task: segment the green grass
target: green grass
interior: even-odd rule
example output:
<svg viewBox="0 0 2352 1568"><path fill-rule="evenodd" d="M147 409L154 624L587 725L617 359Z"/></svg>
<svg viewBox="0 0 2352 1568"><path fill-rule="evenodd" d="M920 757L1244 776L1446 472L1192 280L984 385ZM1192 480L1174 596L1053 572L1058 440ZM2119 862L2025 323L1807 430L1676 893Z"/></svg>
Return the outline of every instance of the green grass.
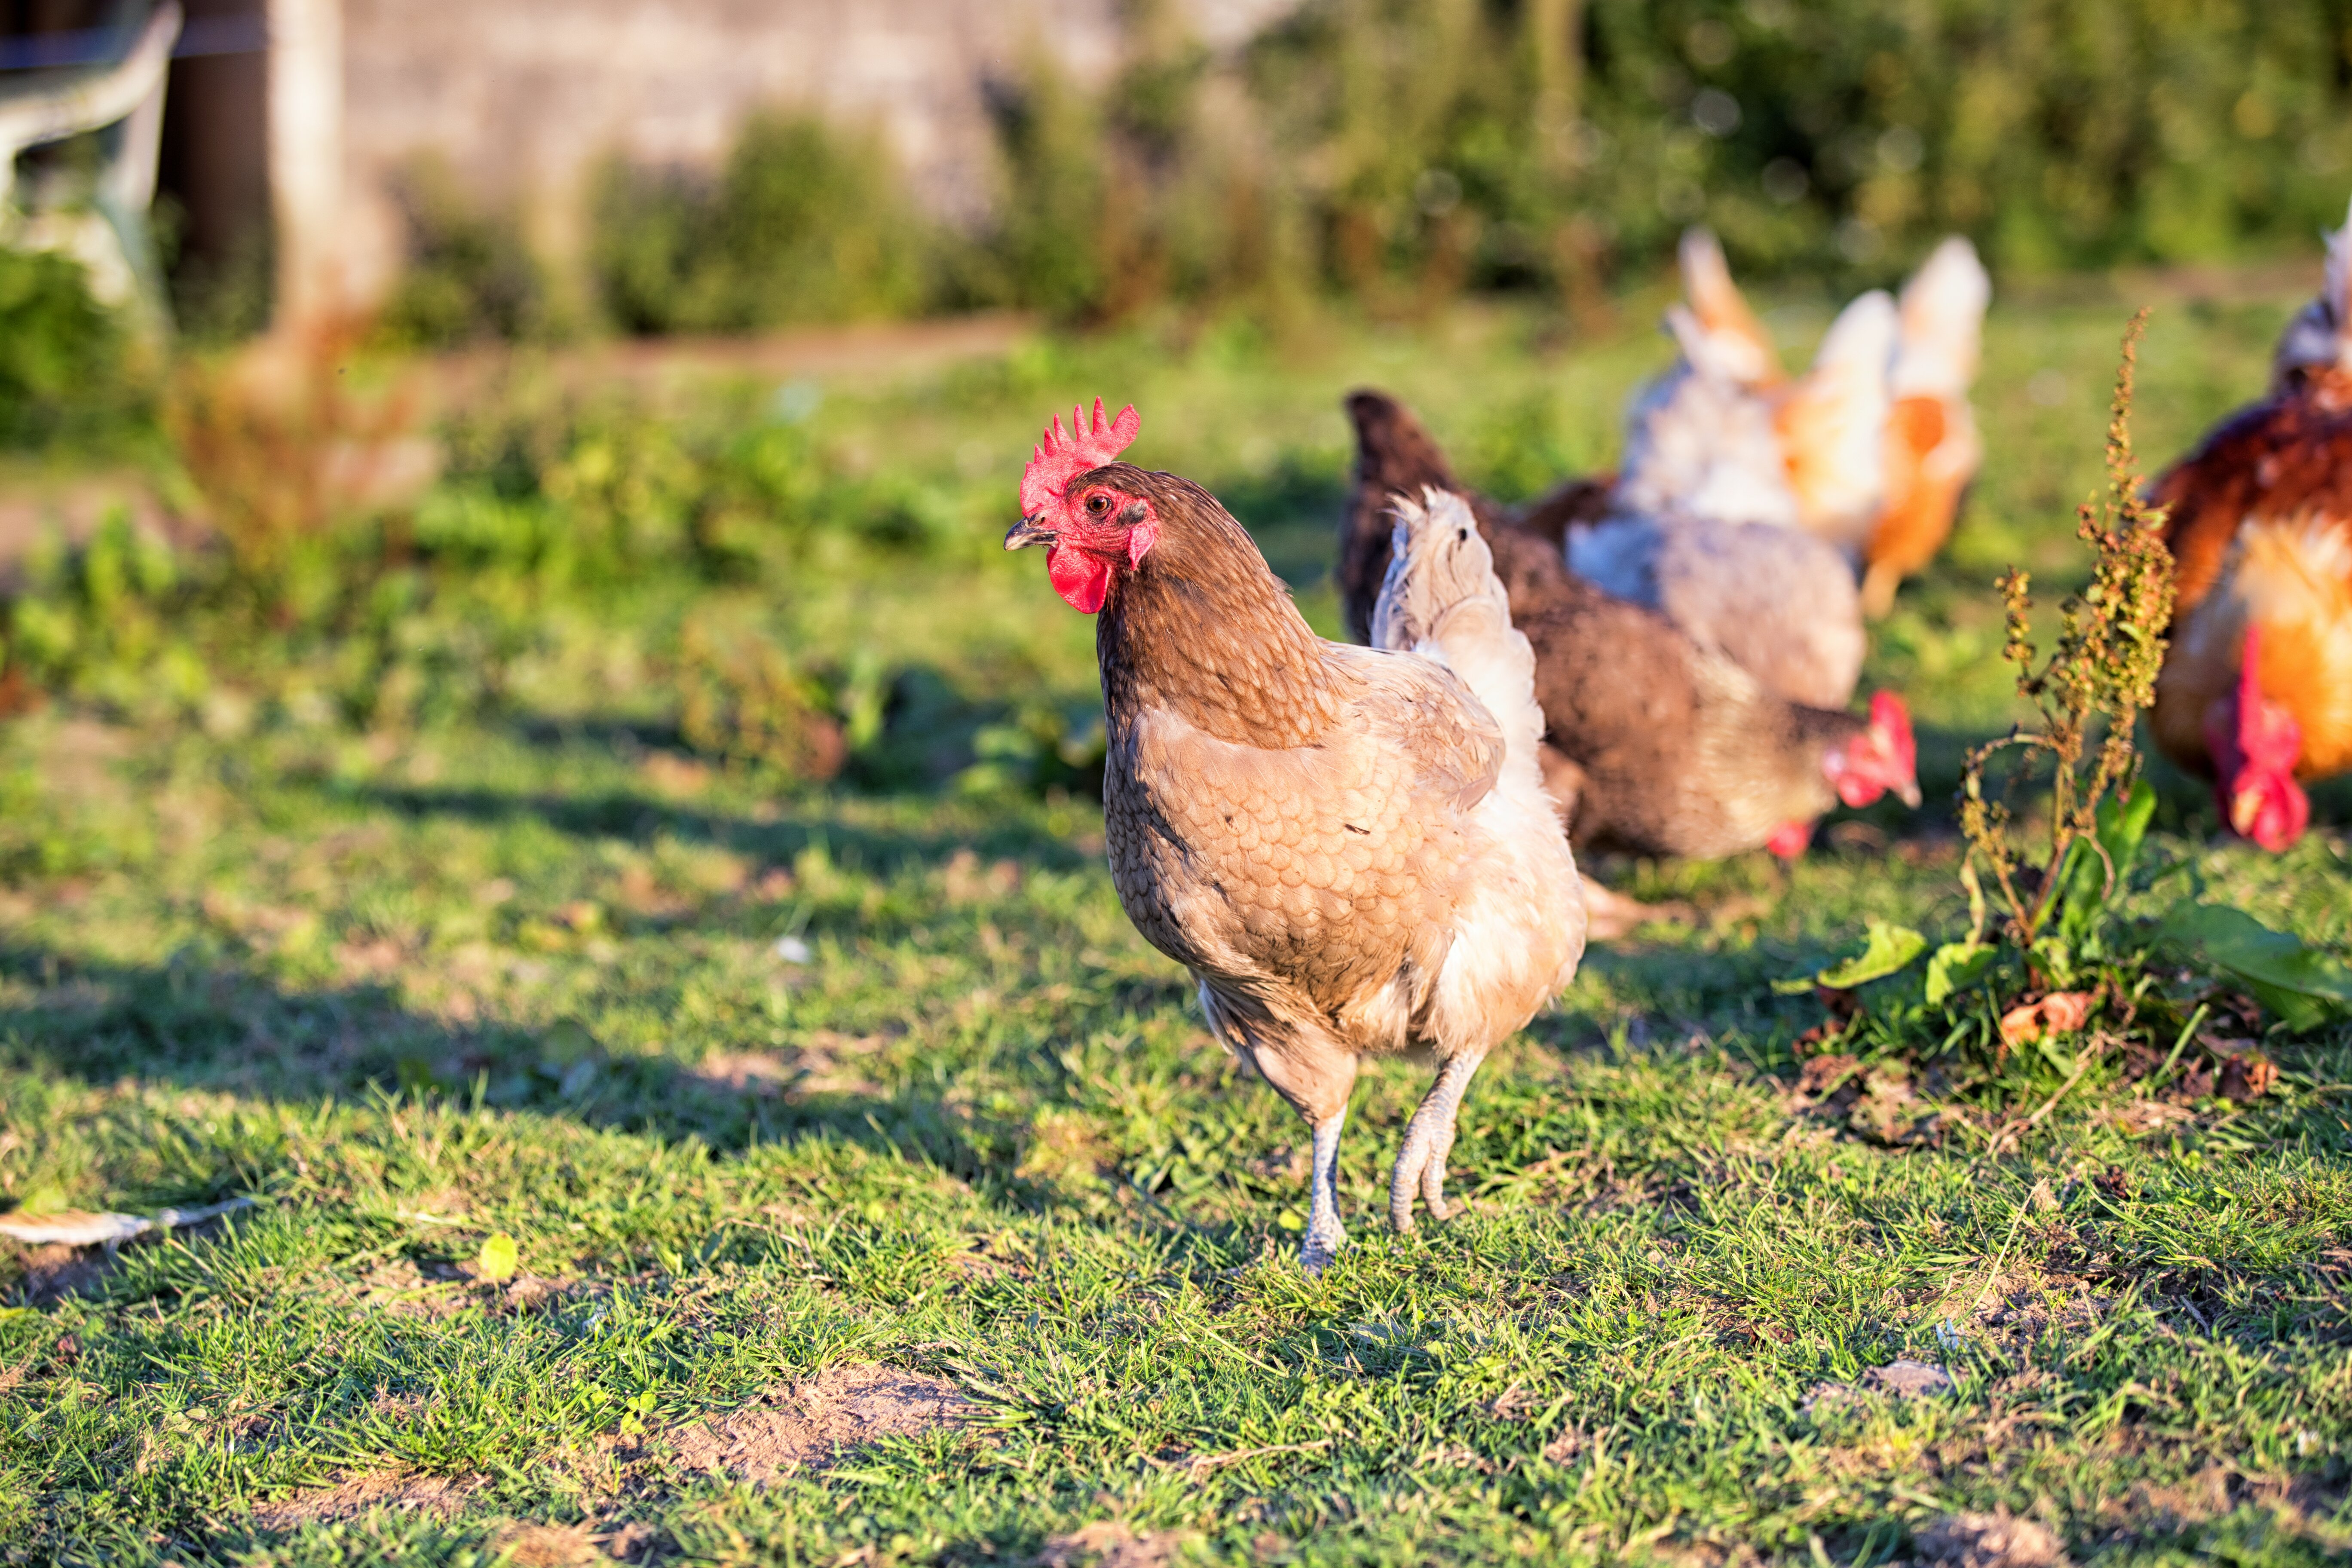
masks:
<svg viewBox="0 0 2352 1568"><path fill-rule="evenodd" d="M939 489L978 542L929 557L824 550L761 592L656 584L551 611L536 661L492 718L365 735L297 704L258 724L117 726L58 707L0 729L0 1182L14 1203L140 1211L250 1194L257 1205L197 1231L76 1262L20 1251L0 1324L0 1561L291 1563L560 1562L562 1541L516 1522L586 1523L618 1548L712 1563L1023 1562L1104 1521L1228 1562L1890 1562L1942 1514L2005 1507L2045 1521L2078 1562L2321 1563L2351 1549L2352 1034L2273 1037L2279 1092L2163 1117L2116 1092L2063 1102L2014 1149L1985 1153L2002 1107L1948 1104L1939 1146L1884 1148L1793 1099L1791 1039L1820 1014L1767 984L1848 946L1870 915L1948 929L1960 916L1948 818L1867 813L1798 864L1605 865L1620 887L1692 900L1697 921L1592 953L1570 993L1479 1075L1453 1159L1466 1216L1401 1240L1376 1223L1387 1164L1422 1081L1400 1064L1367 1075L1345 1146L1352 1249L1319 1281L1291 1261L1304 1212L1302 1128L1209 1043L1180 973L1133 934L1108 886L1096 806L959 788L974 730L1028 702L1083 711L1094 694L1090 625L1055 602L1033 559L992 552L1027 445L1047 411L1098 391L1143 408L1138 461L1184 470L1232 499L1324 626L1337 619L1322 571L1347 455L1339 394L1373 380L1418 403L1474 478L1511 492L1610 458L1623 392L1664 356L1648 332L1561 355L1513 315L1462 316L1423 335L1064 342L897 385L833 387L814 422L822 441ZM1990 573L2014 558L2064 577L2073 503L2091 488L2120 307L2011 309L1994 321L1981 400L1992 458L1959 538L1879 635L1872 673L1912 696L1932 796L2009 711ZM758 615L801 652L877 649L905 697L866 782L801 789L684 762L643 652L683 615ZM971 1401L967 1419L758 1488L682 1464L684 1434L824 1368L871 1362L944 1378ZM2167 774L2162 847L2261 915L2340 951L2352 938L2343 795L2323 796L2324 828L2281 859L2219 842L2200 791ZM2156 460L2256 387L2285 301L2159 313L2145 353L2138 433ZM1904 1355L1947 1365L1958 1387L1923 1399L1811 1397ZM298 1502L364 1477L446 1505L299 1519ZM516 1282L472 1274L493 1233L520 1243Z"/></svg>

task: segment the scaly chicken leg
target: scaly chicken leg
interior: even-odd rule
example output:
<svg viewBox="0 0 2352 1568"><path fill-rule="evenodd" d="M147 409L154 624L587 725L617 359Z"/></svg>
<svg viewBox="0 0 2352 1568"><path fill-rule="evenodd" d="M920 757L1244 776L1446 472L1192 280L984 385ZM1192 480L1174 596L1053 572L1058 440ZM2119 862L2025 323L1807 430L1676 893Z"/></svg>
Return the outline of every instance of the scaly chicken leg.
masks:
<svg viewBox="0 0 2352 1568"><path fill-rule="evenodd" d="M1300 1255L1302 1271L1310 1278L1319 1275L1343 1247L1346 1237L1338 1208L1337 1180L1340 1135L1347 1113L1344 1102L1337 1112L1312 1126L1313 1150L1309 1219Z"/></svg>
<svg viewBox="0 0 2352 1568"><path fill-rule="evenodd" d="M1446 1059L1410 1122L1392 1173L1389 1209L1393 1227L1404 1235L1414 1230L1413 1198L1416 1184L1433 1218L1443 1223L1453 1214L1443 1194L1447 1159L1455 1138L1458 1109L1485 1053L1465 1051Z"/></svg>

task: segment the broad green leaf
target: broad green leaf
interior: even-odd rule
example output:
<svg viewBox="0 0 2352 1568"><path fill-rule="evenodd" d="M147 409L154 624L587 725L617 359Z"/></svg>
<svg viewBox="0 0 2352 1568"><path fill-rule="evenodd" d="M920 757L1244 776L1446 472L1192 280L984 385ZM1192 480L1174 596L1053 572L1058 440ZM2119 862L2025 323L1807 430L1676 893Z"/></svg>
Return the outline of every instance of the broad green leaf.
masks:
<svg viewBox="0 0 2352 1568"><path fill-rule="evenodd" d="M65 1192L55 1182L41 1182L24 1194L16 1206L16 1213L26 1216L65 1211L72 1206Z"/></svg>
<svg viewBox="0 0 2352 1568"><path fill-rule="evenodd" d="M2158 802L2154 787L2144 778L2137 781L2128 797L2119 805L2112 800L2102 804L2096 814L2098 837L2113 862L2118 879L2126 877L2136 863Z"/></svg>
<svg viewBox="0 0 2352 1568"><path fill-rule="evenodd" d="M1927 939L1916 930L1873 921L1866 927L1866 944L1863 953L1821 972L1817 977L1820 984L1838 989L1847 989L1895 973L1911 963L1927 947Z"/></svg>
<svg viewBox="0 0 2352 1568"><path fill-rule="evenodd" d="M2070 946L2079 946L2113 898L2121 891L2138 854L2158 800L2152 786L2144 779L2137 782L2125 802L2105 801L2095 813L2095 849L2091 842L2078 840L2070 847L2063 882L2064 889L2059 930ZM2111 866L2114 880L2107 882Z"/></svg>
<svg viewBox="0 0 2352 1568"><path fill-rule="evenodd" d="M2162 938L2201 953L2209 963L2242 982L2265 1007L2296 1028L2316 1027L2333 1012L2352 1007L2352 968L2289 933L2275 931L2242 910L2231 907L2185 902L2168 914L2159 933Z"/></svg>
<svg viewBox="0 0 2352 1568"><path fill-rule="evenodd" d="M1990 966L1995 950L1991 944L1972 941L1946 943L1930 955L1926 975L1925 1000L1930 1005L1938 1005L1981 976Z"/></svg>
<svg viewBox="0 0 2352 1568"><path fill-rule="evenodd" d="M519 1268L519 1247L514 1238L500 1231L485 1239L478 1258L475 1273L481 1279L492 1281L503 1281L513 1277Z"/></svg>

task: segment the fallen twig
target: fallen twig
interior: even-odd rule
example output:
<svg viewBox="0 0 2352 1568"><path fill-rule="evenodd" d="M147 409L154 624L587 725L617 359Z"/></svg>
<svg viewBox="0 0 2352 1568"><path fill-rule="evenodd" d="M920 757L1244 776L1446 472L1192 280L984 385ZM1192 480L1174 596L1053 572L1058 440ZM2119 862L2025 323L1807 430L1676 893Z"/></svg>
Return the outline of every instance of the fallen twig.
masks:
<svg viewBox="0 0 2352 1568"><path fill-rule="evenodd" d="M1992 1158L2000 1153L2005 1142L2037 1126L2076 1084L2088 1069L2096 1054L2086 1049L2073 1072L2052 1096L2029 1116L2010 1121L1995 1132L1986 1150L1985 1158Z"/></svg>
<svg viewBox="0 0 2352 1568"><path fill-rule="evenodd" d="M66 1211L30 1215L16 1214L0 1216L0 1234L22 1242L37 1245L112 1246L153 1230L169 1230L201 1223L230 1212L254 1206L253 1197L242 1196L188 1210L167 1208L152 1216Z"/></svg>
<svg viewBox="0 0 2352 1568"><path fill-rule="evenodd" d="M1329 1447L1331 1440L1327 1438L1298 1444L1279 1445L1194 1457L1181 1462L1190 1479L1196 1480L1216 1468L1254 1458L1279 1454L1318 1450Z"/></svg>

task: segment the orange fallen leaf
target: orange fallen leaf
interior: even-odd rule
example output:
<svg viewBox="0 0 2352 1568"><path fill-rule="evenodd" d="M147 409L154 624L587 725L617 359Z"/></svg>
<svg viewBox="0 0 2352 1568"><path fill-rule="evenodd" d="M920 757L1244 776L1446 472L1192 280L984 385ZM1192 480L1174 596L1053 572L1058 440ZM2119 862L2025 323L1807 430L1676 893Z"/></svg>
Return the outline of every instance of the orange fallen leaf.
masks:
<svg viewBox="0 0 2352 1568"><path fill-rule="evenodd" d="M2261 1097L2269 1090L2278 1076L2275 1065L2266 1057L2257 1052L2250 1052L2230 1058L2223 1066L2220 1087L2221 1094L2233 1102L2246 1103Z"/></svg>
<svg viewBox="0 0 2352 1568"><path fill-rule="evenodd" d="M2000 1024L2003 1046L2018 1046L2048 1034L2063 1034L2080 1030L2088 1021L2094 999L2093 993L2078 992L2053 992L2036 1001L2019 1005L2004 1014Z"/></svg>
<svg viewBox="0 0 2352 1568"><path fill-rule="evenodd" d="M2094 1000L2092 993L2076 991L2053 993L2042 999L2040 1005L2044 1020L2053 1031L2062 1033L2078 1031L2088 1022Z"/></svg>

